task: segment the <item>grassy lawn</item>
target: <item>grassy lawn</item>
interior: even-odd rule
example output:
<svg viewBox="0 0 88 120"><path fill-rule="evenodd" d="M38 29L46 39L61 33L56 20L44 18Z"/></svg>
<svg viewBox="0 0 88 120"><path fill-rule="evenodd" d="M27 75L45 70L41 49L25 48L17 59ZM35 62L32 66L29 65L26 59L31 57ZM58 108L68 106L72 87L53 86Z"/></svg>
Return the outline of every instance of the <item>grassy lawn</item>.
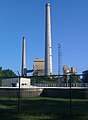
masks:
<svg viewBox="0 0 88 120"><path fill-rule="evenodd" d="M17 120L88 120L88 114L87 116L88 110L88 99L72 99L71 102L71 107L70 104L70 99L56 98L49 98L40 97L36 98L21 98L20 101L20 108L19 106L20 113L18 113L18 103L19 105L18 99L14 98L0 98L0 120L10 120L8 119ZM70 114L71 111L71 116Z"/></svg>
<svg viewBox="0 0 88 120"><path fill-rule="evenodd" d="M65 114L51 115L34 115L26 114L22 114L12 113L14 114L10 113L2 113L2 116L0 113L0 120L88 120L88 115L86 114L73 114L70 116L69 114Z"/></svg>

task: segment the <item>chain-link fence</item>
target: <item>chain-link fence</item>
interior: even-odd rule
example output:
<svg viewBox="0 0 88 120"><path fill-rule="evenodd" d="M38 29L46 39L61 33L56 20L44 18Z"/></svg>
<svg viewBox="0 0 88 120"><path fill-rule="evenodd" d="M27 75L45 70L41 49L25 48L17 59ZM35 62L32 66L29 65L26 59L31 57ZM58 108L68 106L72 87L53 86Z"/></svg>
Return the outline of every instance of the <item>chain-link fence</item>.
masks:
<svg viewBox="0 0 88 120"><path fill-rule="evenodd" d="M54 75L55 76L45 76L37 77L39 76L24 77L20 76L12 78L1 78L2 82L2 86L0 88L0 112L4 112L2 111L9 112L17 112L35 114L56 114L54 115L61 114L87 114L88 112L88 84L87 82L85 83L84 77L87 81L87 75L86 78L82 75L72 75L68 76L64 75L58 76Z"/></svg>

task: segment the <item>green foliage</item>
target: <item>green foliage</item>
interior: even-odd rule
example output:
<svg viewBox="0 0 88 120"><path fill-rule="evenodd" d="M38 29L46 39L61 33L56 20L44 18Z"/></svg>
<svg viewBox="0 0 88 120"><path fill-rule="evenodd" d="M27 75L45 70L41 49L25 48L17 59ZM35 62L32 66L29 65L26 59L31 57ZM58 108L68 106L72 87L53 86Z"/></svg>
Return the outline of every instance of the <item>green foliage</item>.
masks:
<svg viewBox="0 0 88 120"><path fill-rule="evenodd" d="M32 79L31 77L31 81L32 85L34 83L58 83L58 78L52 77L33 77Z"/></svg>
<svg viewBox="0 0 88 120"><path fill-rule="evenodd" d="M17 75L11 70L10 69L2 70L2 67L0 67L0 84L1 86L1 82L4 77L6 78L11 77L16 77Z"/></svg>
<svg viewBox="0 0 88 120"><path fill-rule="evenodd" d="M60 83L70 83L71 80L71 83L81 83L82 82L79 75L74 74L72 75L64 75L62 78L61 76Z"/></svg>
<svg viewBox="0 0 88 120"><path fill-rule="evenodd" d="M2 67L0 67L0 74L2 70Z"/></svg>
<svg viewBox="0 0 88 120"><path fill-rule="evenodd" d="M81 83L82 82L79 75L74 75L76 74L72 75L66 76L68 75L60 76L59 78L54 76L55 77L42 77L36 76L38 77L32 77L31 80L32 85L34 83L70 83L70 79L71 81L71 83Z"/></svg>
<svg viewBox="0 0 88 120"><path fill-rule="evenodd" d="M71 79L71 83L81 83L81 80L79 75L74 75L76 74L72 75L71 74L69 81L68 81L69 83Z"/></svg>
<svg viewBox="0 0 88 120"><path fill-rule="evenodd" d="M4 70L3 69L0 73L0 77L16 77L16 75L12 70L8 69Z"/></svg>

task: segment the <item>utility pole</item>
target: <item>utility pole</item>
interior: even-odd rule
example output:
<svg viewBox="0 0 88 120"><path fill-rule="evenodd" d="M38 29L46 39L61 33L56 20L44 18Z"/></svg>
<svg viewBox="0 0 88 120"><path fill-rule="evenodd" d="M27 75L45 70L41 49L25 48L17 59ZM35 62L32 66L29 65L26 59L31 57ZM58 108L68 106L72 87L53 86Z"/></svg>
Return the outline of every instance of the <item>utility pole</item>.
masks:
<svg viewBox="0 0 88 120"><path fill-rule="evenodd" d="M60 62L61 57L60 59L61 55L61 48L60 50L61 46L61 43L58 43L58 78L60 74L60 66L61 62L60 64L61 60Z"/></svg>

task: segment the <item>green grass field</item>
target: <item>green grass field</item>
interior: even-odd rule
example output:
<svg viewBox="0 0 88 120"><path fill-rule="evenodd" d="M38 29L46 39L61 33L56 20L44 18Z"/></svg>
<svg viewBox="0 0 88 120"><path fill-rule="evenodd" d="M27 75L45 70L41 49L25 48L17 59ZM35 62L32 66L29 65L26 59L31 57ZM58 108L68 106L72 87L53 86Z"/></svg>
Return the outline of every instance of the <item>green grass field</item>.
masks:
<svg viewBox="0 0 88 120"><path fill-rule="evenodd" d="M88 120L88 99L72 99L70 105L70 99L54 98L49 98L40 97L36 98L21 98L20 101L20 106L18 107L19 104L18 99L14 98L0 98L0 120L10 120L8 119L17 120ZM18 114L18 110L20 111Z"/></svg>

